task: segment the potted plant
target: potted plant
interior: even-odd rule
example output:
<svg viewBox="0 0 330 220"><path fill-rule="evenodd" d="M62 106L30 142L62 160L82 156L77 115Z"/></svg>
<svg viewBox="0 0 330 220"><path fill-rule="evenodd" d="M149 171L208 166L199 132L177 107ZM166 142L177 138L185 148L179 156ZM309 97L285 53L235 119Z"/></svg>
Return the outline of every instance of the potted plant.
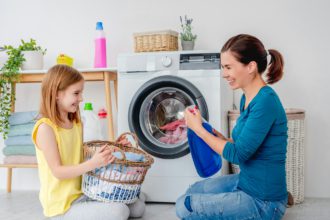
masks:
<svg viewBox="0 0 330 220"><path fill-rule="evenodd" d="M43 56L46 52L46 48L44 51L40 46L37 45L35 40L31 38L29 42L25 42L24 40L21 40L21 45L19 45L19 49L22 53L25 60L22 64L21 68L23 69L21 70L28 70L35 69L33 70L43 69Z"/></svg>
<svg viewBox="0 0 330 220"><path fill-rule="evenodd" d="M194 35L192 32L192 23L193 19L189 19L185 14L184 22L183 20L181 16L180 15L180 20L181 24L182 32L180 32L180 36L182 48L184 50L193 50L194 48L194 44L197 37L197 35Z"/></svg>
<svg viewBox="0 0 330 220"><path fill-rule="evenodd" d="M1 67L0 72L0 129L0 133L2 133L4 139L6 139L8 134L9 126L9 122L8 120L11 113L12 103L15 99L15 90L13 86L19 79L19 72L23 65L26 60L24 53L24 51L38 51L45 55L46 50L43 50L39 45L38 47L35 40L32 39L28 42L24 42L26 41L21 40L21 44L17 48L10 45L5 45L4 48L7 54L7 59L3 66Z"/></svg>

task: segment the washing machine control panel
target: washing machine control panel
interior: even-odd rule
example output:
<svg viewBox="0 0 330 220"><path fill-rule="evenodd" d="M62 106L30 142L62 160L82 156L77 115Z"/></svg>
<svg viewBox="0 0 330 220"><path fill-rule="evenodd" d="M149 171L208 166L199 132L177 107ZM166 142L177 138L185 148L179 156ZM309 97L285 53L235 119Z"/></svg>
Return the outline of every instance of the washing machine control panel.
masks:
<svg viewBox="0 0 330 220"><path fill-rule="evenodd" d="M180 57L180 70L188 70L207 69L219 69L220 65L220 53L192 53L190 54L181 54Z"/></svg>

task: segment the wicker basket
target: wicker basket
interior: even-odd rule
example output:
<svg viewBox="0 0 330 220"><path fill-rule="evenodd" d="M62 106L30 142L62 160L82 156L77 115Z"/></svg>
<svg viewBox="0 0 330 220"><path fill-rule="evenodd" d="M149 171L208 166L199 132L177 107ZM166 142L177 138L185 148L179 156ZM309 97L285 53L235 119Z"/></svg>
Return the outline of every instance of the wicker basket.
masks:
<svg viewBox="0 0 330 220"><path fill-rule="evenodd" d="M135 52L143 52L164 51L177 51L178 49L178 33L174 31L168 30L164 31L148 32L140 33L136 33L132 36L134 36L134 48Z"/></svg>
<svg viewBox="0 0 330 220"><path fill-rule="evenodd" d="M294 199L295 205L304 201L304 141L305 135L304 128L305 130L304 124L305 114L304 110L296 109L286 109L286 113L288 121L288 139L286 165L286 173L287 189L292 195ZM239 111L228 111L229 135L236 123L236 121L239 116ZM240 171L239 166L231 163L230 167L232 173L239 173Z"/></svg>
<svg viewBox="0 0 330 220"><path fill-rule="evenodd" d="M116 142L102 141L93 141L85 143L83 148L85 161L91 158L100 146L107 145L115 151L121 152L121 159L117 159L112 163L106 166L90 171L83 175L82 186L82 190L85 195L93 199L104 202L117 202L129 204L136 201L140 193L142 183L149 168L154 161L151 156L138 148L138 141L135 135L130 133L124 133L116 140L118 140L125 135L133 135L137 147L124 146ZM145 157L143 161L139 162L128 161L125 156L125 152L129 152L137 154L141 154Z"/></svg>

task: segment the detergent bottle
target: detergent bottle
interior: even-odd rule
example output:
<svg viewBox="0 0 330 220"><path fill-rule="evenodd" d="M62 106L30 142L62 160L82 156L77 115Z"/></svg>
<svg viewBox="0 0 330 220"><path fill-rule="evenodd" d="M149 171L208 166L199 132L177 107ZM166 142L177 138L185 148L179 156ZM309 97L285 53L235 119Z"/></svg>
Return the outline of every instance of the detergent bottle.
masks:
<svg viewBox="0 0 330 220"><path fill-rule="evenodd" d="M98 111L98 115L101 126L102 140L107 140L108 134L107 136L108 132L107 119L107 115L108 115L106 110L104 109L106 108L102 108Z"/></svg>
<svg viewBox="0 0 330 220"><path fill-rule="evenodd" d="M84 108L82 112L83 132L83 140L84 142L96 140L102 140L101 125L98 117L96 113L94 113L92 103L85 103Z"/></svg>
<svg viewBox="0 0 330 220"><path fill-rule="evenodd" d="M96 27L95 49L94 66L96 68L106 68L107 66L107 59L106 46L106 42L105 33L103 29L103 23L101 22L97 22Z"/></svg>

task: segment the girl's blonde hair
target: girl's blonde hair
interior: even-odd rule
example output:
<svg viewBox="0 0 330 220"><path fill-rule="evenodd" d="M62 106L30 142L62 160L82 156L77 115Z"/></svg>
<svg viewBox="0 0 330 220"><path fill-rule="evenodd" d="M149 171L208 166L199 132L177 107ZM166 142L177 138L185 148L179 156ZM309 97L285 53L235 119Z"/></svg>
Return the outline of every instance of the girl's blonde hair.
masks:
<svg viewBox="0 0 330 220"><path fill-rule="evenodd" d="M60 113L58 109L56 98L59 91L63 91L73 84L79 82L84 79L81 73L75 69L69 66L65 65L56 65L49 69L42 81L41 90L41 94L40 113L41 117L45 117L48 118L58 126L63 122L60 116ZM79 105L75 113L69 113L68 117L70 121L74 121L80 124L80 120Z"/></svg>

